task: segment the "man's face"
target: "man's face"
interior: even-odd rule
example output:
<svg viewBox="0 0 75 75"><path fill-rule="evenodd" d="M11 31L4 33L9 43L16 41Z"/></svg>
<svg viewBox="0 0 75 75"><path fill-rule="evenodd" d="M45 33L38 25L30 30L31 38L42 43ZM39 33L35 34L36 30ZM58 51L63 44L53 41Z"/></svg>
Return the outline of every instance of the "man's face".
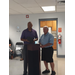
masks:
<svg viewBox="0 0 75 75"><path fill-rule="evenodd" d="M45 27L43 29L44 34L48 33L48 29L49 28Z"/></svg>
<svg viewBox="0 0 75 75"><path fill-rule="evenodd" d="M30 21L28 24L28 28L32 28L32 23Z"/></svg>

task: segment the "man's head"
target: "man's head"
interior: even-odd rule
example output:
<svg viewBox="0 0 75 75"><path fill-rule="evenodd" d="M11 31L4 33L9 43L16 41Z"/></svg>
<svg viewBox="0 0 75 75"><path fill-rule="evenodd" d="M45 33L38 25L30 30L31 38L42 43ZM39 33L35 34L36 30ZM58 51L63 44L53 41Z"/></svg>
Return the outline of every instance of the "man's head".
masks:
<svg viewBox="0 0 75 75"><path fill-rule="evenodd" d="M48 27L46 26L44 26L43 29L44 34L47 34L48 32Z"/></svg>
<svg viewBox="0 0 75 75"><path fill-rule="evenodd" d="M28 22L28 29L32 29L32 25L33 26L31 22Z"/></svg>

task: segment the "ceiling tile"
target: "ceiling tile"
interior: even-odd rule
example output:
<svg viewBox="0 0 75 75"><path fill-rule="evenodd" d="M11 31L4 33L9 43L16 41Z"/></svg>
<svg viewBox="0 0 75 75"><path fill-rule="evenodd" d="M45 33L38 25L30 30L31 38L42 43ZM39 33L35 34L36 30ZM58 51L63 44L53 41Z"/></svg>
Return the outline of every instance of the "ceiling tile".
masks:
<svg viewBox="0 0 75 75"><path fill-rule="evenodd" d="M9 0L9 7L12 8L12 9L17 11L21 13L32 13L20 5L11 0Z"/></svg>
<svg viewBox="0 0 75 75"><path fill-rule="evenodd" d="M34 0L41 6L49 6L56 5L56 0Z"/></svg>
<svg viewBox="0 0 75 75"><path fill-rule="evenodd" d="M48 2L51 1L49 2L54 1L54 2L58 0L36 0L34 1L41 2Z"/></svg>
<svg viewBox="0 0 75 75"><path fill-rule="evenodd" d="M60 5L58 6L57 4L57 9L65 9L65 5Z"/></svg>
<svg viewBox="0 0 75 75"><path fill-rule="evenodd" d="M9 14L22 14L11 9L9 9Z"/></svg>
<svg viewBox="0 0 75 75"><path fill-rule="evenodd" d="M25 7L35 7L40 6L33 0L13 0L16 2Z"/></svg>
<svg viewBox="0 0 75 75"><path fill-rule="evenodd" d="M25 3L27 4L22 4L22 6L27 7L37 7L38 6L37 3L31 2L33 3L27 3L29 4Z"/></svg>
<svg viewBox="0 0 75 75"><path fill-rule="evenodd" d="M34 2L34 0L12 0L21 4L25 4L30 2Z"/></svg>
<svg viewBox="0 0 75 75"><path fill-rule="evenodd" d="M66 1L64 0L56 0L59 1Z"/></svg>
<svg viewBox="0 0 75 75"><path fill-rule="evenodd" d="M58 6L57 4L57 12L60 11L65 11L65 5L60 5Z"/></svg>
<svg viewBox="0 0 75 75"><path fill-rule="evenodd" d="M34 7L32 8L26 8L29 10L34 13L41 13L39 12L43 13L43 10L39 7Z"/></svg>

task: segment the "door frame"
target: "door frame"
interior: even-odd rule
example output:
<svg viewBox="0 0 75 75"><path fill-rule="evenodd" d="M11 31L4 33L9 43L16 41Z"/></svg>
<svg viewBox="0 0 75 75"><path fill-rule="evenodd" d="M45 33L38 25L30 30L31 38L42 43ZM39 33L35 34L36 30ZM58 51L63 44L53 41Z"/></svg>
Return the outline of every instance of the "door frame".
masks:
<svg viewBox="0 0 75 75"><path fill-rule="evenodd" d="M56 33L57 37L56 35L57 39L57 57L62 57L58 55L58 18L45 18L43 19L39 19L39 38L40 36L40 21L47 21L56 20Z"/></svg>

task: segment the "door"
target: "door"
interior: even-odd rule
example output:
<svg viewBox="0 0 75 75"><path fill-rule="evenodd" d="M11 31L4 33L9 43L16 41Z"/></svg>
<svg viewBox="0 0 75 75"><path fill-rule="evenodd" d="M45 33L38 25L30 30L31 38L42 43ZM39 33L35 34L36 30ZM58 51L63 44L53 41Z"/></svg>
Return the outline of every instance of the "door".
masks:
<svg viewBox="0 0 75 75"><path fill-rule="evenodd" d="M48 26L46 24L46 21L41 21L40 23L40 27Z"/></svg>
<svg viewBox="0 0 75 75"><path fill-rule="evenodd" d="M56 31L56 21L55 19L52 23L52 31Z"/></svg>
<svg viewBox="0 0 75 75"><path fill-rule="evenodd" d="M52 21L45 21L47 22L47 26L50 27L52 27Z"/></svg>

